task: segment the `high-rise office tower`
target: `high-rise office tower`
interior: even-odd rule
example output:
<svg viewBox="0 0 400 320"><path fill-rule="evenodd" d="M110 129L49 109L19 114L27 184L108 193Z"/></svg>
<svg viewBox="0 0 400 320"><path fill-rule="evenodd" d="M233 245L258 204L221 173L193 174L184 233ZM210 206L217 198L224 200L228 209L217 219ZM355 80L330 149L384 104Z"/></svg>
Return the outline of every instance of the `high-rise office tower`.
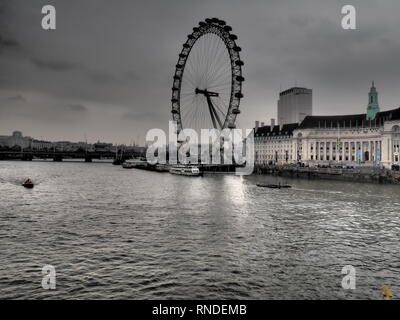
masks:
<svg viewBox="0 0 400 320"><path fill-rule="evenodd" d="M281 92L280 92L279 96L278 105L278 124L281 125L292 123L300 123L307 116L312 115L312 89L303 88L299 87L294 87Z"/></svg>

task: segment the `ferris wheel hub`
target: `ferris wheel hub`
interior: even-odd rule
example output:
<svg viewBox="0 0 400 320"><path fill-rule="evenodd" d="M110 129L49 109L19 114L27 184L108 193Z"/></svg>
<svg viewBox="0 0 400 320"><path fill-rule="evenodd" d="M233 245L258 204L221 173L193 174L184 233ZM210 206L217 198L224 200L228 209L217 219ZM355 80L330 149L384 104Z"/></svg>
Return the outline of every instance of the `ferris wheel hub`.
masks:
<svg viewBox="0 0 400 320"><path fill-rule="evenodd" d="M207 89L201 90L197 88L195 90L196 95L197 94L202 94L209 97L218 97L219 95L219 93L208 91Z"/></svg>

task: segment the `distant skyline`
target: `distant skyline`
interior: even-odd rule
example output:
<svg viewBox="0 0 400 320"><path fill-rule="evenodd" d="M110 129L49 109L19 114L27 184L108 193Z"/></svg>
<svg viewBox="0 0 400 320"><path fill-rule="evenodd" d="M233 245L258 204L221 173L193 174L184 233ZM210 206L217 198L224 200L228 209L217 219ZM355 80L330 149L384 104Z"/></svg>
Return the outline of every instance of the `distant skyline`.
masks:
<svg viewBox="0 0 400 320"><path fill-rule="evenodd" d="M139 144L134 141L129 142L131 143L124 144L114 143L107 141L101 141L98 139L94 138L91 142L84 140L75 141L63 140L55 140L49 139L46 137L37 137L28 135L23 132L19 130L13 130L12 132L6 133L5 134L1 133L0 132L0 145L1 147L3 141L1 139L6 138L12 138L16 135L17 135L21 134L21 138L26 140L27 141L29 140L43 142L48 142L55 143L60 142L77 143L97 144L95 143L107 144L120 145L135 146Z"/></svg>
<svg viewBox="0 0 400 320"><path fill-rule="evenodd" d="M91 143L98 140L114 143L144 143L145 132L152 128L166 129L171 118L171 94L172 78L179 51L187 36L198 22L208 17L219 17L231 25L243 50L241 56L244 63L243 74L246 79L243 88L244 97L241 103L238 126L252 128L256 119L269 124L270 118L276 118L277 101L280 89L284 90L295 85L313 89L313 113L323 115L365 113L368 103L368 92L373 79L379 93L379 103L382 111L400 106L400 77L397 66L400 53L399 19L400 3L394 0L377 1L363 0L321 2L316 0L257 0L241 1L237 0L205 1L180 0L116 1L95 0L77 1L56 0L48 1L0 0L0 135L7 135L16 129L37 139L84 141L86 136ZM54 32L41 30L41 7L47 3L55 6L57 11L57 28ZM357 30L342 30L340 8L346 4L355 5L357 12Z"/></svg>

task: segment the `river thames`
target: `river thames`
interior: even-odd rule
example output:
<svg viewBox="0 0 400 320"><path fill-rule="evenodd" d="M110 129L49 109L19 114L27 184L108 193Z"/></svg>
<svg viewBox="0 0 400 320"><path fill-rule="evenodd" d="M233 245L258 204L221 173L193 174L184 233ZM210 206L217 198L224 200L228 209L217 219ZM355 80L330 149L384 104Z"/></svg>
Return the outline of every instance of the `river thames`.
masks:
<svg viewBox="0 0 400 320"><path fill-rule="evenodd" d="M93 163L13 162L1 161L0 167L0 298L15 299L245 299L382 299L382 285L391 284L395 297L400 296L400 186L367 184L333 181L280 179L270 176L206 175L202 177L186 177L134 169L129 170L106 163ZM56 290L43 290L41 283L43 276L41 270L44 265L53 265L56 270ZM340 271L347 264L356 268L356 290L344 290L341 285L343 276ZM256 187L256 183L275 183L279 181L291 184L294 188L277 190ZM29 176L37 185L29 190L21 187L21 182Z"/></svg>

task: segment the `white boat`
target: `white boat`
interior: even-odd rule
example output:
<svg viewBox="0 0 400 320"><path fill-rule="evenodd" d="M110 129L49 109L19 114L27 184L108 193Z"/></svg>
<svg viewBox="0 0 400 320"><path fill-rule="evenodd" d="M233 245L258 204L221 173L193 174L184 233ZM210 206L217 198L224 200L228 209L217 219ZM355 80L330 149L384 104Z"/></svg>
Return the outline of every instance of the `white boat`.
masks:
<svg viewBox="0 0 400 320"><path fill-rule="evenodd" d="M138 159L130 159L123 162L122 167L126 169L137 168L145 168L149 165L148 164L146 160Z"/></svg>
<svg viewBox="0 0 400 320"><path fill-rule="evenodd" d="M172 166L169 170L170 173L173 174L189 176L200 176L201 174L201 173L198 167L193 166L175 165L177 166Z"/></svg>

